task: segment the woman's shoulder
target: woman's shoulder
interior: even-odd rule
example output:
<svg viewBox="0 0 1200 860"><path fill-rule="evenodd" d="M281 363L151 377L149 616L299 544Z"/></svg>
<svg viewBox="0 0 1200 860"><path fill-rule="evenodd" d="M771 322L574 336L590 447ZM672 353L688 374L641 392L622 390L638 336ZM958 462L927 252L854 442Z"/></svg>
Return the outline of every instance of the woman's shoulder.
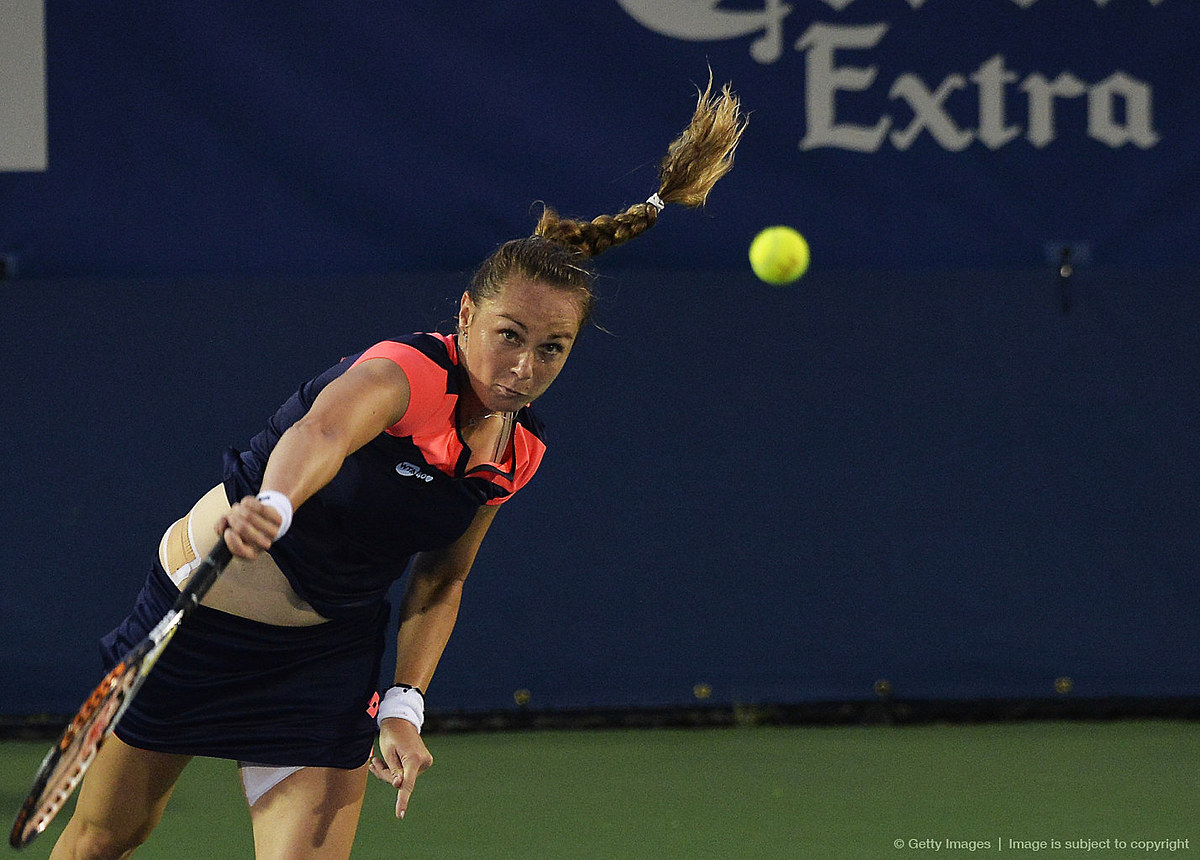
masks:
<svg viewBox="0 0 1200 860"><path fill-rule="evenodd" d="M447 372L457 364L457 353L456 344L453 337L436 333L414 333L398 336L379 341L352 358L355 364L370 358L381 357L388 358L403 366L407 363L423 357Z"/></svg>

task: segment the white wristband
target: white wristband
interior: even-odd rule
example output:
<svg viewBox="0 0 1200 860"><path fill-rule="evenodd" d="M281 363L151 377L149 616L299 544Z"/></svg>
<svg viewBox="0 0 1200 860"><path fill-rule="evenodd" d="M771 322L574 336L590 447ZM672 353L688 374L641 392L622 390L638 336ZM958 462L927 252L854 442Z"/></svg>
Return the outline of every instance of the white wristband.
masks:
<svg viewBox="0 0 1200 860"><path fill-rule="evenodd" d="M398 685L390 688L384 695L380 702L376 717L378 725L382 728L384 720L390 718L400 718L412 723L420 733L423 725L424 715L424 697L418 689L407 685Z"/></svg>
<svg viewBox="0 0 1200 860"><path fill-rule="evenodd" d="M262 503L278 512L281 517L281 523L275 537L276 541L284 536L290 527L293 517L293 509L290 501L284 493L274 490L264 490L257 495L257 499Z"/></svg>

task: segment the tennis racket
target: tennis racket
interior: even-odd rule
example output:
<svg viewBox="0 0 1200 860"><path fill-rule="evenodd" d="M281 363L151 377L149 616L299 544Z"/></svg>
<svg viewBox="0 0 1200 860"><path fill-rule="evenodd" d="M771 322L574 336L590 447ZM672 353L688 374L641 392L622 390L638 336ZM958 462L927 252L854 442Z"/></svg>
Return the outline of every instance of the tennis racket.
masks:
<svg viewBox="0 0 1200 860"><path fill-rule="evenodd" d="M193 573L170 610L140 643L133 647L104 678L79 709L39 767L31 789L16 817L9 839L10 845L16 849L26 846L45 830L70 797L90 765L104 740L113 731L156 662L182 623L200 602L233 557L222 537Z"/></svg>

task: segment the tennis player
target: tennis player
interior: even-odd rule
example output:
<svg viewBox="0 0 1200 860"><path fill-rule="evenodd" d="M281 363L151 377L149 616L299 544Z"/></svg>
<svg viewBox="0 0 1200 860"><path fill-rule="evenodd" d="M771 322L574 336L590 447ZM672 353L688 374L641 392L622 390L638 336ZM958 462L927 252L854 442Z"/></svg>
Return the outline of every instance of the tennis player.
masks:
<svg viewBox="0 0 1200 860"><path fill-rule="evenodd" d="M532 237L506 242L480 266L460 303L455 335L411 334L376 344L303 384L243 450L226 452L224 480L167 530L133 612L101 642L110 665L165 614L195 566L222 534L236 557L174 638L83 781L74 813L54 848L52 858L114 858L125 856L145 840L159 821L177 778L193 755L238 761L252 822L257 858L346 858L350 854L369 772L397 789L396 815L403 818L418 777L433 761L420 735L426 692L456 619L464 582L497 510L534 476L545 450L540 424L530 407L557 378L591 312L593 276L586 260L647 230L668 202L697 207L730 167L745 121L728 87L715 94L710 80L690 123L662 160L658 192L619 214L581 223L545 210ZM386 592L405 571L393 688L376 693L389 614Z"/></svg>

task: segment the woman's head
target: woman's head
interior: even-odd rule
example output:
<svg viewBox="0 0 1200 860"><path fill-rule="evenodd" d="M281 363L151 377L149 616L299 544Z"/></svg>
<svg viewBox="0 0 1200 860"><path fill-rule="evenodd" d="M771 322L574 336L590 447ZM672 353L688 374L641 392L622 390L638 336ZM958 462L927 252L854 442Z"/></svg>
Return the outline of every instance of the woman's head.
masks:
<svg viewBox="0 0 1200 860"><path fill-rule="evenodd" d="M594 276L578 251L536 236L506 242L479 267L461 301L458 318L459 347L463 366L484 412L512 412L541 395L557 376L592 309Z"/></svg>
<svg viewBox="0 0 1200 860"><path fill-rule="evenodd" d="M575 279L551 281L544 276L512 268L497 282L475 285L462 296L458 317L459 364L465 371L478 407L474 411L485 413L512 413L541 396L561 371L580 331L590 297L586 288L567 285Z"/></svg>

